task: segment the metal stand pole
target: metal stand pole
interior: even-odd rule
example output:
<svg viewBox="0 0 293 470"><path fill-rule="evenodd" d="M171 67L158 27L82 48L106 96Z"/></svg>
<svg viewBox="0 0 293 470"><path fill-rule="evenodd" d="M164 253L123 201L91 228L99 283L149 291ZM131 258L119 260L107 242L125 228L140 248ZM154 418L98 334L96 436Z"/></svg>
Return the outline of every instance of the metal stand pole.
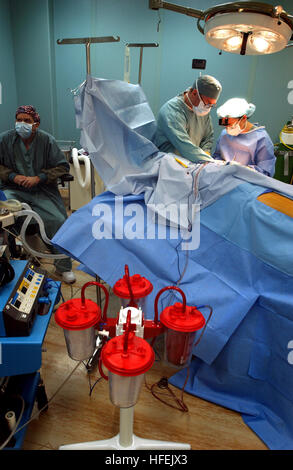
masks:
<svg viewBox="0 0 293 470"><path fill-rule="evenodd" d="M143 48L146 47L157 47L160 45L157 43L128 43L127 42L126 47L140 47L140 56L139 67L138 84L141 84L142 70L143 51Z"/></svg>
<svg viewBox="0 0 293 470"><path fill-rule="evenodd" d="M87 75L91 75L91 67L90 48L91 44L97 43L116 42L120 42L120 37L107 36L105 37L100 37L78 38L58 39L57 42L58 45L63 45L84 44L86 48L86 65ZM95 196L95 183L94 168L91 162L91 194L92 200Z"/></svg>
<svg viewBox="0 0 293 470"><path fill-rule="evenodd" d="M91 65L90 48L91 44L95 43L118 42L120 41L120 37L107 36L105 37L100 37L78 38L58 39L57 42L58 45L63 45L84 44L86 48L86 65L87 75L91 75ZM92 200L95 196L95 170L91 161L90 165L91 195ZM97 291L97 303L101 309L101 299L100 290L97 286L96 293ZM100 282L100 278L96 275L96 282Z"/></svg>

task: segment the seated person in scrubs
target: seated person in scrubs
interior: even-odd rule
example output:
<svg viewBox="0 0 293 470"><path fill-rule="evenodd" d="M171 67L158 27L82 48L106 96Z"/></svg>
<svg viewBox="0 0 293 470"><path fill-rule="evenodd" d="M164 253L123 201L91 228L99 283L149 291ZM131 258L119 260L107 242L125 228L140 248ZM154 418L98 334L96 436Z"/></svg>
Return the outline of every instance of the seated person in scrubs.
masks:
<svg viewBox="0 0 293 470"><path fill-rule="evenodd" d="M33 106L20 106L16 112L15 129L0 134L0 187L4 192L7 199L15 199L30 205L31 209L39 214L43 221L48 238L52 239L54 235L67 218L66 210L57 186L57 178L70 170L64 155L51 135L39 129L40 117ZM76 281L70 257L53 261L57 270L65 282L72 283ZM58 252L53 247L53 253Z"/></svg>
<svg viewBox="0 0 293 470"><path fill-rule="evenodd" d="M267 176L273 176L275 171L275 164L276 158L274 154L274 146L264 126L259 126L251 123L247 120L255 112L255 105L248 103L245 99L239 98L231 98L217 109L217 114L220 119L220 124L225 126L217 142L213 158L232 162L237 162L242 165L247 166Z"/></svg>
<svg viewBox="0 0 293 470"><path fill-rule="evenodd" d="M213 127L210 112L215 105L218 99L222 89L221 84L214 77L207 75L199 77L189 89L173 98L163 105L159 112L157 122L157 129L154 142L160 151L168 153L175 153L194 163L213 161L210 155L213 143Z"/></svg>

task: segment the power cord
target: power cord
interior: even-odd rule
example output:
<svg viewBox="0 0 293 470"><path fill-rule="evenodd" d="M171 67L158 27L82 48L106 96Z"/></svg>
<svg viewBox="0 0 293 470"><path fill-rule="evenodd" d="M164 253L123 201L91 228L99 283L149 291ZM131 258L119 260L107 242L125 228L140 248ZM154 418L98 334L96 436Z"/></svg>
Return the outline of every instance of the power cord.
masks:
<svg viewBox="0 0 293 470"><path fill-rule="evenodd" d="M32 415L30 419L20 427L18 428L19 423L21 418L19 419L18 420L16 424L9 437L0 447L0 450L2 450L13 436L25 427L37 417L39 416L41 412L47 408L49 403L54 399L61 389L67 382L82 362L80 360L71 372L47 402L42 408ZM22 417L22 412L21 415Z"/></svg>
<svg viewBox="0 0 293 470"><path fill-rule="evenodd" d="M22 418L24 411L25 407L25 403L22 396L21 395L17 395L17 397L21 400L22 406L20 413L14 428L6 439L0 446L0 450L1 450L6 447L6 446L9 442L16 432L17 427L19 424Z"/></svg>
<svg viewBox="0 0 293 470"><path fill-rule="evenodd" d="M147 388L152 394L158 400L168 406L178 410L182 412L188 412L188 408L184 401L184 391L189 377L190 369L188 366L186 378L183 386L181 392L180 398L178 398L174 392L169 386L168 377L163 377L157 382L150 386L147 383L145 377L145 384ZM171 398L176 402L177 406L170 403L163 399L162 396ZM166 390L168 393L159 393L157 389L162 390Z"/></svg>
<svg viewBox="0 0 293 470"><path fill-rule="evenodd" d="M97 380L96 378L96 381L92 384L91 380L91 376L88 370L87 365L87 364L83 362L84 365L88 373L89 390L89 396L91 396L94 389L98 382L99 383L102 379L101 375Z"/></svg>
<svg viewBox="0 0 293 470"><path fill-rule="evenodd" d="M181 396L182 397L178 398L173 391L169 386L167 377L163 377L157 382L150 386L147 383L145 377L145 384L148 390L150 390L153 396L160 401L168 406L169 406L183 412L188 412L188 409L184 402L183 395L189 377L190 371L189 365L187 368L187 373L185 381L183 387L181 391ZM199 337L195 343L194 343L193 347L196 347L199 343L213 314L213 310L211 306L207 305L202 305L197 307L197 309L208 308L210 311L208 318L202 331ZM173 398L177 404L177 407L167 402L158 396L159 394L155 389L157 388L160 390L165 389L168 393L169 397ZM151 344L153 347L156 337L152 340ZM167 394L163 394L163 396L167 396Z"/></svg>

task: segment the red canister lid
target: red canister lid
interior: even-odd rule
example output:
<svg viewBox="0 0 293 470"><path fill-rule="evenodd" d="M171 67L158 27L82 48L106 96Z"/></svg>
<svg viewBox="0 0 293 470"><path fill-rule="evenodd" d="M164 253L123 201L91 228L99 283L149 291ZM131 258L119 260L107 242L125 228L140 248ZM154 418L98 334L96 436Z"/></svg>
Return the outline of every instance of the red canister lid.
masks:
<svg viewBox="0 0 293 470"><path fill-rule="evenodd" d="M135 274L129 277L133 293L133 296L135 299L142 298L148 295L152 291L153 287L150 281L138 274ZM129 299L130 295L126 277L124 276L123 278L118 280L113 287L113 291L115 295L121 298Z"/></svg>
<svg viewBox="0 0 293 470"><path fill-rule="evenodd" d="M58 325L67 330L83 330L89 328L93 326L99 322L101 318L101 309L96 303L89 299L85 299L84 305L80 298L69 300L62 304L57 310L55 314L55 320Z"/></svg>
<svg viewBox="0 0 293 470"><path fill-rule="evenodd" d="M141 338L136 336L134 332L130 332L128 338L128 346L126 352L124 352L124 348L125 334L116 337L112 339L102 348L101 355L101 359L106 368L111 372L121 376L137 376L145 373L152 367L155 357L154 351L147 341Z"/></svg>
<svg viewBox="0 0 293 470"><path fill-rule="evenodd" d="M176 303L172 306L169 306L163 310L160 316L160 322L165 326L173 330L183 332L191 332L196 331L202 328L205 323L205 319L201 312L197 308L193 306L186 306L185 311L182 303Z"/></svg>

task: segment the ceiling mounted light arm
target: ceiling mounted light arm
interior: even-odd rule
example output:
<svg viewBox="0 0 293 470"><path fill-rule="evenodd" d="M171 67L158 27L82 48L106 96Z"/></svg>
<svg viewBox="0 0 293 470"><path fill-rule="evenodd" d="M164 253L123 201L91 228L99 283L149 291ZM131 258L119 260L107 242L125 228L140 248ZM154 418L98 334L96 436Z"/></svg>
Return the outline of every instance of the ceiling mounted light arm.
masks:
<svg viewBox="0 0 293 470"><path fill-rule="evenodd" d="M203 15L203 11L199 10L196 10L192 8L186 7L171 3L160 0L149 0L149 8L155 10L157 10L161 8L190 16L195 18L199 18Z"/></svg>
<svg viewBox="0 0 293 470"><path fill-rule="evenodd" d="M194 9L181 6L160 0L149 0L149 8L156 10L161 8L184 14L192 17L197 18L197 28L205 37L208 43L220 50L245 55L251 55L268 54L277 52L289 46L288 41L293 39L293 16L287 13L281 5L275 6L265 3L250 1L243 1L221 4L210 8L204 11ZM203 26L200 22L204 22Z"/></svg>

